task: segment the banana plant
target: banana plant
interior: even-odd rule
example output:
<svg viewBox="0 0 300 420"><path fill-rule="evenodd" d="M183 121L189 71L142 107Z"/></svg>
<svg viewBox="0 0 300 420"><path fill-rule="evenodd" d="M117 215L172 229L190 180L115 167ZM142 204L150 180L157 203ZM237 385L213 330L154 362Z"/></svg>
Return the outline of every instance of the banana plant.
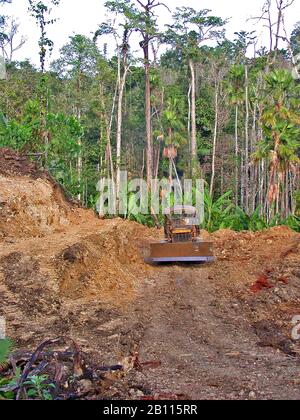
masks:
<svg viewBox="0 0 300 420"><path fill-rule="evenodd" d="M205 218L204 227L210 232L212 232L219 229L220 227L230 215L234 207L231 200L232 192L230 191L222 195L221 197L214 201L209 192L206 188L204 195L204 200Z"/></svg>

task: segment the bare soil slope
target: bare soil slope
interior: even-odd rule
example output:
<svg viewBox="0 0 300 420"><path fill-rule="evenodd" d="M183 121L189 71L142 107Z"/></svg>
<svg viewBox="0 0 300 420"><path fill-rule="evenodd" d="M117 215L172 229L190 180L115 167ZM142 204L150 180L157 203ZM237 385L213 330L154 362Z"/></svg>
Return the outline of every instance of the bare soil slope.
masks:
<svg viewBox="0 0 300 420"><path fill-rule="evenodd" d="M41 172L25 159L6 150L0 152L0 316L6 316L9 336L16 340L18 347L33 348L45 339L63 335L71 336L100 364L114 364L133 352L139 352L141 359L161 361L161 366L142 372L132 371L127 378L109 383L108 395L117 398L158 397L162 394L184 394L192 398L226 398L233 399L256 398L279 398L296 399L300 397L299 362L300 345L291 339L292 317L300 314L300 235L282 226L259 233L220 231L212 235L203 232L204 237L214 240L217 261L210 265L184 265L148 266L144 262L150 242L159 238L162 233L121 219L103 221L96 218L93 213L76 207L47 174Z"/></svg>
<svg viewBox="0 0 300 420"><path fill-rule="evenodd" d="M19 238L36 237L41 237L53 232L62 231L67 226L76 221L79 212L74 203L66 195L63 189L51 178L47 172L39 170L36 165L28 160L25 156L19 155L9 149L0 149L0 242L4 239L11 239L11 241Z"/></svg>

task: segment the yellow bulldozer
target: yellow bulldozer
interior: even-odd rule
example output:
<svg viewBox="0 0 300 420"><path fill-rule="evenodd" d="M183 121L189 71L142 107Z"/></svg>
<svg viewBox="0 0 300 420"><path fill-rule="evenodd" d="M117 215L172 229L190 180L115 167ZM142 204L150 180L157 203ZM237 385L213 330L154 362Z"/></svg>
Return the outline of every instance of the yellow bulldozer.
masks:
<svg viewBox="0 0 300 420"><path fill-rule="evenodd" d="M191 206L176 206L165 210L165 220L164 229L165 237L163 241L151 244L150 256L148 260L151 263L182 262L210 262L214 260L213 249L213 243L204 241L200 237L200 221L198 217L196 208Z"/></svg>

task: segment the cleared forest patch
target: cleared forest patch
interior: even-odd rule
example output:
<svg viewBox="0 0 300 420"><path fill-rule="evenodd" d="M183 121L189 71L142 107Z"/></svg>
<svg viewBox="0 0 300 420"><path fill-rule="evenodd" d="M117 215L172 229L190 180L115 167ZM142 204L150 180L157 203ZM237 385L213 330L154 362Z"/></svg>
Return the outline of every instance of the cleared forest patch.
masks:
<svg viewBox="0 0 300 420"><path fill-rule="evenodd" d="M150 266L144 263L151 242L160 239L162 232L120 219L100 220L89 211L76 208L60 194L56 194L55 187L48 179L10 173L0 176L4 208L14 208L12 203L19 203L10 220L1 218L0 281L0 316L5 316L8 329L7 333L20 349L33 349L44 340L64 336L71 337L92 357L93 363L113 365L122 362L132 354L141 354L141 360L155 361L143 374L135 368L125 378L115 377L107 384L106 395L131 398L163 394L174 395L186 395L192 398L248 398L250 394L256 398L296 398L299 393L299 343L291 339L292 317L300 314L300 235L285 227L274 228L259 233L220 231L213 234L202 232L205 239L210 238L215 244L216 261L209 265L178 265ZM51 223L45 220L52 213Z"/></svg>

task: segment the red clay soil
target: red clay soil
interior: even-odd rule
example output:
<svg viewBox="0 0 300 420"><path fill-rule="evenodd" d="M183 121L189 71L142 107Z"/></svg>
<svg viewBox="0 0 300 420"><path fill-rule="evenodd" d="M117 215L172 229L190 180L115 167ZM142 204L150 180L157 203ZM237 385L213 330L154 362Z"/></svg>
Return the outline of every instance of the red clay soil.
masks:
<svg viewBox="0 0 300 420"><path fill-rule="evenodd" d="M0 316L6 317L9 336L15 340L19 348L31 349L46 339L64 335L73 338L99 365L125 363L128 355L138 353L141 361L152 361L139 369L129 369L125 377L110 377L103 395L107 397L152 399L164 395L183 396L198 399L300 399L299 362L300 347L298 341L293 341L291 336L293 316L300 314L300 235L285 227L272 228L261 233L221 231L211 235L203 231L203 237L214 241L216 261L208 265L178 265L150 266L144 263L151 242L159 239L163 233L121 219L102 221L88 211L75 208L61 195L56 193L53 183L43 176L39 177L29 162L23 160L21 172L4 157L0 158L0 165L5 158L5 169L0 169L1 202L0 208Z"/></svg>

